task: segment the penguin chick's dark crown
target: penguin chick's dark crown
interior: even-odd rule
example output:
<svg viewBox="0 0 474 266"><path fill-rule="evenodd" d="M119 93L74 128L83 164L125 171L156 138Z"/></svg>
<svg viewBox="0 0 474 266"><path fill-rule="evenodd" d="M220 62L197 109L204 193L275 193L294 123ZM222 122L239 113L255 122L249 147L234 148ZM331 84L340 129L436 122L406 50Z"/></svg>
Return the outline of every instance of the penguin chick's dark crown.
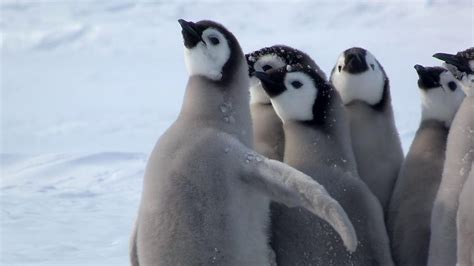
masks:
<svg viewBox="0 0 474 266"><path fill-rule="evenodd" d="M368 65L366 61L366 56L367 52L365 49L357 47L353 47L344 51L344 67L342 67L342 70L352 74L356 74L361 73L367 70L368 70ZM370 67L374 68L374 65Z"/></svg>
<svg viewBox="0 0 474 266"><path fill-rule="evenodd" d="M261 57L267 55L272 54L277 56L284 60L284 63L288 65L300 64L307 65L312 65L314 64L308 55L301 51L284 45L275 45L270 47L266 47L261 49L245 55L246 57L249 69L249 75L252 76L255 71L254 65ZM268 69L264 69L265 72Z"/></svg>
<svg viewBox="0 0 474 266"><path fill-rule="evenodd" d="M370 69L374 71L376 70L376 65L386 79L388 79L386 73L384 69L378 60L372 55L371 58L375 61L372 63L367 62L367 55L368 51L366 49L358 47L353 47L344 51L342 55L343 55L344 62L342 66L342 64L336 64L331 71L331 75L337 71L339 72L343 71L347 72L351 74L359 74L364 72Z"/></svg>
<svg viewBox="0 0 474 266"><path fill-rule="evenodd" d="M324 123L328 117L328 113L331 101L331 100L336 92L332 85L318 74L315 69L308 65L297 64L288 66L266 72L255 72L255 76L261 80L263 87L268 94L272 98L276 97L288 89L285 86L285 78L288 73L297 73L295 72L304 73L310 77L313 82L313 86L317 89L317 95L312 109L313 115L313 120L305 122L310 122L310 124L315 124L320 125ZM294 88L302 85L300 80L290 80L290 82Z"/></svg>
<svg viewBox="0 0 474 266"><path fill-rule="evenodd" d="M459 52L454 55L453 54L441 53L437 53L432 56L434 57L454 66L458 69L458 71L464 72L466 74L470 74L474 73L474 69L471 68L470 61L474 59L474 47L470 47L472 48L467 49L464 51Z"/></svg>
<svg viewBox="0 0 474 266"><path fill-rule="evenodd" d="M426 67L419 65L415 65L414 67L417 72L418 76L419 76L418 85L420 89L427 90L442 87L441 81L440 83L441 74L448 71L448 70L441 67ZM451 80L448 84L450 90L454 91L455 90L457 86L455 82Z"/></svg>
<svg viewBox="0 0 474 266"><path fill-rule="evenodd" d="M191 49L201 42L205 45L219 45L220 41L218 40L209 39L210 43L206 43L202 38L202 34L207 28L212 28L218 31L223 34L228 44L230 51L230 55L228 61L224 65L222 69L222 77L220 81L221 82L225 83L230 81L234 72L236 72L239 63L239 59L244 57L241 47L235 36L222 25L218 23L213 21L205 20L199 21L195 23L190 21L186 21L180 18L178 21L182 28L182 33L183 37L184 45L187 49Z"/></svg>

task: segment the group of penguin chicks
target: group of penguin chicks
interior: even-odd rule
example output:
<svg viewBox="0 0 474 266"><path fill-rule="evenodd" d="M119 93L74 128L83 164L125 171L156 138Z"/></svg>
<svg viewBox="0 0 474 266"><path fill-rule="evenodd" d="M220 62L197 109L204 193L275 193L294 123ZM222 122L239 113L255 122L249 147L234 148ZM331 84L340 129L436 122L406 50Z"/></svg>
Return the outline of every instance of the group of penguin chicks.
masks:
<svg viewBox="0 0 474 266"><path fill-rule="evenodd" d="M391 107L389 80L382 66L370 52L361 48L351 48L341 54L329 78L307 54L287 46L277 45L244 55L235 36L220 24L210 21L190 22L179 19L184 41L186 66L190 75L180 115L158 141L149 159L145 173L142 200L131 238L130 255L132 265L441 265L474 265L474 170L470 172L474 155L474 97L470 97L474 86L474 47L455 55L439 54L434 56L446 62L444 68L415 65L422 99L422 121L406 158L404 158Z"/></svg>

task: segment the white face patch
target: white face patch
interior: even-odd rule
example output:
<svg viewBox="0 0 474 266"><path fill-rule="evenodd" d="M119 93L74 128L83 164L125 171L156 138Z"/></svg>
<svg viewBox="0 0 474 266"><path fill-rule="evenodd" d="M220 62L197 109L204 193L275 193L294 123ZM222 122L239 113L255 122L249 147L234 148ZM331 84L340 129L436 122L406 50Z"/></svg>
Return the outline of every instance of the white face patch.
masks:
<svg viewBox="0 0 474 266"><path fill-rule="evenodd" d="M268 54L259 58L254 64L254 70L260 72L264 72L270 69L276 69L285 66L285 62L278 56L274 54ZM251 76L250 83L250 103L252 104L257 103L266 104L270 103L270 97L266 93L263 88L259 79Z"/></svg>
<svg viewBox="0 0 474 266"><path fill-rule="evenodd" d="M427 90L421 90L422 110L422 120L434 119L445 123L445 125L449 127L461 103L465 96L464 92L462 90L462 86L458 80L453 76L451 72L447 71L442 73L441 72L440 81L442 87L434 88ZM456 85L456 89L452 92L448 84L453 81Z"/></svg>
<svg viewBox="0 0 474 266"><path fill-rule="evenodd" d="M202 38L205 43L201 42L191 49L185 48L185 63L190 76L197 75L202 75L213 80L220 80L222 77L222 68L228 60L230 56L230 47L224 35L214 28L208 28L202 32ZM213 43L216 39L219 40L217 44Z"/></svg>
<svg viewBox="0 0 474 266"><path fill-rule="evenodd" d="M372 105L377 104L382 99L385 78L383 73L374 56L367 51L366 57L366 61L369 67L366 71L358 74L352 74L342 70L344 66L344 53L339 57L334 72L331 77L331 81L336 89L339 93L344 104L347 104L353 101L360 100Z"/></svg>
<svg viewBox="0 0 474 266"><path fill-rule="evenodd" d="M271 99L271 101L276 112L283 122L290 120L304 121L313 120L313 106L317 96L318 90L314 87L314 82L307 74L300 72L293 72L291 73L287 73L285 77L284 83L286 90L279 95Z"/></svg>

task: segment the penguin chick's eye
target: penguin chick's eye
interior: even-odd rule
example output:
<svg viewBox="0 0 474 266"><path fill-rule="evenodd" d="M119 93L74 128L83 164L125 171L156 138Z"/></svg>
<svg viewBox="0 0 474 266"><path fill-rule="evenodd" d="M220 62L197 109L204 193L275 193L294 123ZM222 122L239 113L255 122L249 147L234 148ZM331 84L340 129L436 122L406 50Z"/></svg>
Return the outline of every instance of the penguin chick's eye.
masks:
<svg viewBox="0 0 474 266"><path fill-rule="evenodd" d="M374 64L370 64L370 67L373 69L371 70L375 70L375 65Z"/></svg>
<svg viewBox="0 0 474 266"><path fill-rule="evenodd" d="M342 68L342 66L340 64L338 67L338 71L341 72Z"/></svg>
<svg viewBox="0 0 474 266"><path fill-rule="evenodd" d="M301 88L303 84L299 81L295 81L291 82L291 85L296 89L297 89Z"/></svg>
<svg viewBox="0 0 474 266"><path fill-rule="evenodd" d="M457 87L456 83L454 81L450 81L448 84L449 88L451 91L455 91Z"/></svg>
<svg viewBox="0 0 474 266"><path fill-rule="evenodd" d="M268 65L264 65L262 68L263 71L266 71L272 69L272 66Z"/></svg>
<svg viewBox="0 0 474 266"><path fill-rule="evenodd" d="M220 42L218 38L216 37L212 37L212 36L208 38L210 42L214 45L218 45Z"/></svg>

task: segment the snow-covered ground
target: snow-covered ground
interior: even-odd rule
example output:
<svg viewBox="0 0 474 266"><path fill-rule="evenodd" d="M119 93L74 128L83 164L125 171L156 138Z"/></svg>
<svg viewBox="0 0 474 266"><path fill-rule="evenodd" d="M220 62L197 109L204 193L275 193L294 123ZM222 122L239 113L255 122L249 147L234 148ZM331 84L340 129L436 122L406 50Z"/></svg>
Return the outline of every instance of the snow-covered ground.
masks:
<svg viewBox="0 0 474 266"><path fill-rule="evenodd" d="M0 4L1 54L1 115L0 196L1 218L0 265L128 265L128 238L140 197L142 177L147 157L157 139L178 114L187 78L183 62L181 33L177 19L213 19L225 25L237 36L245 52L278 43L287 44L308 52L328 74L339 53L352 46L366 47L379 59L390 77L396 119L405 151L409 146L420 118L419 96L413 64L440 64L430 56L437 51L454 52L474 45L473 8L470 0L412 1L249 1L243 2L218 0L202 2L190 1L146 1L2 0Z"/></svg>
<svg viewBox="0 0 474 266"><path fill-rule="evenodd" d="M140 153L103 152L90 154L54 154L33 156L15 155L3 155L2 178L0 203L1 209L1 265L121 265L127 265L127 246L129 235L140 197L142 179L147 155Z"/></svg>

